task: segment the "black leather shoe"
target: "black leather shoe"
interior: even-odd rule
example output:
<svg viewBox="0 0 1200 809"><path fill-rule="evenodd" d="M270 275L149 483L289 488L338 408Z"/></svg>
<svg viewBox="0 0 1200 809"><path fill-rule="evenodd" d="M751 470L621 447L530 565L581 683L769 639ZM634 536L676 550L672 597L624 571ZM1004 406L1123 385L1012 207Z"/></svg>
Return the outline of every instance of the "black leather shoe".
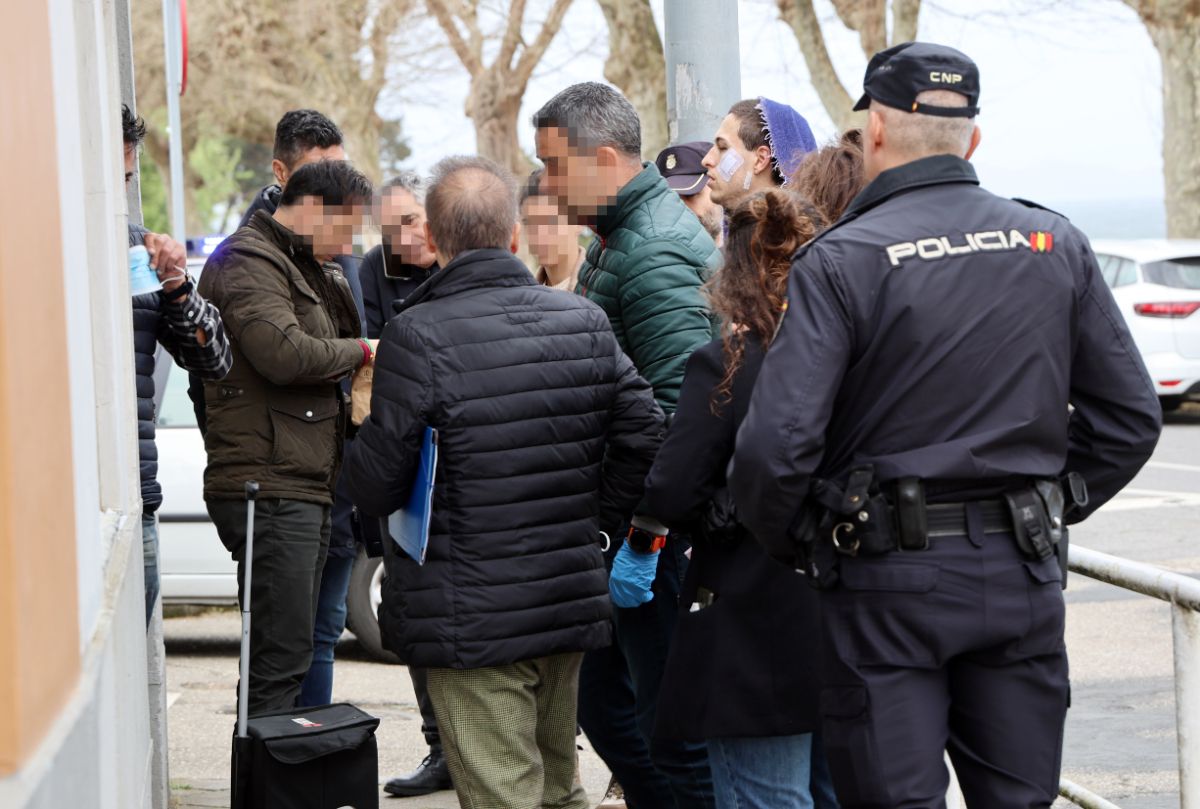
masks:
<svg viewBox="0 0 1200 809"><path fill-rule="evenodd" d="M414 771L406 775L389 780L384 787L384 791L390 795L401 797L421 796L444 790L449 790L453 787L445 758L440 750L433 750Z"/></svg>

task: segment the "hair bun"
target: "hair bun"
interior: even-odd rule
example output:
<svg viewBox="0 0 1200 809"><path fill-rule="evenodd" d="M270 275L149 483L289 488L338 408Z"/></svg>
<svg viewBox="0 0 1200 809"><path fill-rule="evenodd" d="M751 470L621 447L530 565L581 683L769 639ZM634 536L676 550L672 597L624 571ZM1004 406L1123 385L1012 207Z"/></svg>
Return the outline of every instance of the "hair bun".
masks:
<svg viewBox="0 0 1200 809"><path fill-rule="evenodd" d="M800 228L795 203L788 191L772 190L764 193L757 216L758 220L754 236L765 250L776 250L793 240L796 233Z"/></svg>

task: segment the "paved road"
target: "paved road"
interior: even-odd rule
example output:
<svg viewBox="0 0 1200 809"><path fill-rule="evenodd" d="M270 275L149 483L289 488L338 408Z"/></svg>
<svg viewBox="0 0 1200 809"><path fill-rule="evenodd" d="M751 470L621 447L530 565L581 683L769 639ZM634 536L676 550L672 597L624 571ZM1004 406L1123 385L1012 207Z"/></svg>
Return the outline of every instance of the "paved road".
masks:
<svg viewBox="0 0 1200 809"><path fill-rule="evenodd" d="M1068 719L1063 774L1129 809L1165 809L1178 806L1169 606L1072 574L1068 591L1067 640L1072 664L1073 706ZM177 807L227 806L228 750L233 716L239 622L236 612L224 611L166 621L170 700L170 774ZM1200 547L1194 538L1200 523L1200 407L1192 407L1168 418L1168 424L1153 460L1121 496L1071 533L1073 542L1088 547L1200 576ZM384 779L413 767L425 753L409 678L402 668L369 662L349 636L339 645L335 699L351 701L383 719L379 732L380 777ZM607 783L607 771L594 753L581 753L582 780L592 798L598 799ZM458 806L452 792L422 798L384 801L386 809L439 809Z"/></svg>
<svg viewBox="0 0 1200 809"><path fill-rule="evenodd" d="M1067 642L1071 659L1073 704L1068 718L1064 754L1064 776L1090 788L1127 809L1165 809L1179 806L1177 772L1170 607L1164 603L1072 574L1067 592ZM1152 460L1119 497L1083 524L1071 530L1071 542L1097 550L1146 562L1191 575L1200 575L1200 425L1200 407L1192 406L1167 417L1164 433Z"/></svg>

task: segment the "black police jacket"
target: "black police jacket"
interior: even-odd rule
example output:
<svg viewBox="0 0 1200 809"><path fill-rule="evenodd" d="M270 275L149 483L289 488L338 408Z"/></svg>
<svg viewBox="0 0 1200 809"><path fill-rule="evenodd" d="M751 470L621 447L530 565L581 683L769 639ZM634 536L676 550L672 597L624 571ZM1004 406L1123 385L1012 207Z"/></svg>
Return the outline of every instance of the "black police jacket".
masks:
<svg viewBox="0 0 1200 809"><path fill-rule="evenodd" d="M796 253L789 282L788 307L759 377L748 414L739 432L729 483L744 522L761 541L786 537L814 477L838 480L858 464L873 464L882 482L910 475L926 479L931 501L993 497L1031 477L1054 477L1073 470L1085 478L1092 500L1077 520L1112 498L1150 457L1161 428L1161 409L1142 360L1100 272L1086 237L1062 216L1028 203L1000 198L980 188L972 166L961 158L945 155L922 159L882 173L858 196L840 221ZM788 555L790 546L771 549Z"/></svg>
<svg viewBox="0 0 1200 809"><path fill-rule="evenodd" d="M581 297L537 285L531 273L509 252L484 248L462 254L422 285L385 327L376 359L370 414L348 452L344 472L352 498L363 514L384 516L404 505L413 481L425 426L439 430L439 455L426 563L420 566L385 539L385 575L379 621L384 644L410 665L463 668L497 666L548 655L602 648L611 642L609 593L598 532L624 522L642 495L644 479L662 439L664 416L650 389L620 349L603 310Z"/></svg>

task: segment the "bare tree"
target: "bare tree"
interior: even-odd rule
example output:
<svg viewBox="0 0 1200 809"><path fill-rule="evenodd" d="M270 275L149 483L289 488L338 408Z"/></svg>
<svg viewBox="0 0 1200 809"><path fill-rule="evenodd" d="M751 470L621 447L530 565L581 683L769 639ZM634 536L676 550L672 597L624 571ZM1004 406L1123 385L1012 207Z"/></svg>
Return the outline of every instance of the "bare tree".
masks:
<svg viewBox="0 0 1200 809"><path fill-rule="evenodd" d="M470 75L470 89L464 110L475 126L478 152L521 176L530 170L529 160L519 146L517 128L522 99L531 76L561 26L572 0L555 0L532 42L527 43L523 37L527 0L510 0L502 32L495 36L485 35L480 23L481 0L427 0L428 9L435 17L459 60ZM492 64L485 63L485 45L499 37Z"/></svg>
<svg viewBox="0 0 1200 809"><path fill-rule="evenodd" d="M1200 46L1200 4L1193 0L1123 0L1139 14L1159 54L1162 66L1164 183L1167 218L1167 234L1169 238L1200 238L1200 137Z"/></svg>
<svg viewBox="0 0 1200 809"><path fill-rule="evenodd" d="M386 123L376 112L377 100L388 85L388 66L394 63L393 42L402 22L411 15L416 0L339 0L336 13L319 0L257 0L252 4L233 0L208 0L189 5L189 81L181 106L183 151L188 155L203 137L233 138L253 143L272 143L275 124L284 111L301 107L317 108L331 117L343 131L349 156L370 176L378 176L381 133ZM134 53L139 111L150 123L145 152L166 180L168 137L165 126L165 102L161 5L153 0L136 0L132 4ZM206 181L189 161L184 160L189 229L204 228L196 217L205 215L192 202Z"/></svg>
<svg viewBox="0 0 1200 809"><path fill-rule="evenodd" d="M851 111L855 100L838 76L829 55L822 30L813 5L813 0L776 0L780 16L792 29L808 68L812 82L825 109L840 131L861 124L863 115ZM889 0L832 0L837 16L846 27L858 33L863 51L868 57L892 44L915 40L921 0L891 0L892 30L889 38L887 23Z"/></svg>
<svg viewBox="0 0 1200 809"><path fill-rule="evenodd" d="M644 156L652 160L668 143L666 83L666 68L662 40L648 0L598 0L606 20L609 33L609 52L604 71L605 78L620 89L638 111L642 126L642 147Z"/></svg>

